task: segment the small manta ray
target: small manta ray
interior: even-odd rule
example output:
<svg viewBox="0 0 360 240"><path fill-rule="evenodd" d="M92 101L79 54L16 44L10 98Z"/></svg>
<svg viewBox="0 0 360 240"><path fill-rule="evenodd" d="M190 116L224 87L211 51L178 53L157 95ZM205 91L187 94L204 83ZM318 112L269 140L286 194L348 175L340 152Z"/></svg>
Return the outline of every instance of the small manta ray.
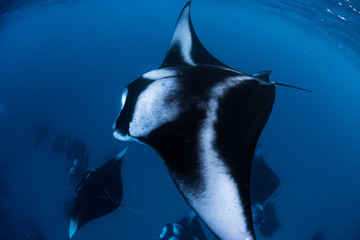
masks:
<svg viewBox="0 0 360 240"><path fill-rule="evenodd" d="M69 231L69 239L71 239L77 230L90 221L107 214L113 211L120 206L123 194L122 189L121 168L122 160L126 152L127 148L107 162L101 167L96 169L92 169L87 172L75 189L75 203L71 215Z"/></svg>
<svg viewBox="0 0 360 240"><path fill-rule="evenodd" d="M188 215L177 222L167 224L163 227L162 232L159 237L159 240L207 240L206 236L200 224L200 221L196 214L192 211Z"/></svg>
<svg viewBox="0 0 360 240"><path fill-rule="evenodd" d="M280 184L280 179L270 167L266 163L263 158L261 154L260 146L258 145L255 152L253 159L252 171L251 176L251 184L250 188L251 198L252 212L254 225L258 228L264 237L270 237L280 228L281 224L276 215L274 208L275 204L270 198L276 190Z"/></svg>
<svg viewBox="0 0 360 240"><path fill-rule="evenodd" d="M280 184L280 178L276 174L266 163L263 158L261 154L260 146L258 146L255 152L253 159L252 169L251 176L251 186L250 188L252 205L264 205L265 201L274 193Z"/></svg>
<svg viewBox="0 0 360 240"><path fill-rule="evenodd" d="M187 2L180 15L166 57L159 68L144 74L125 88L121 98L121 111L113 127L115 138L125 141L134 140L151 146L162 158L171 176L182 195L196 213L220 240L255 240L252 218L250 196L250 175L253 156L260 135L270 115L275 97L275 83L269 81L270 70L250 75L231 68L214 58L203 46L196 35L190 19L190 2Z"/></svg>

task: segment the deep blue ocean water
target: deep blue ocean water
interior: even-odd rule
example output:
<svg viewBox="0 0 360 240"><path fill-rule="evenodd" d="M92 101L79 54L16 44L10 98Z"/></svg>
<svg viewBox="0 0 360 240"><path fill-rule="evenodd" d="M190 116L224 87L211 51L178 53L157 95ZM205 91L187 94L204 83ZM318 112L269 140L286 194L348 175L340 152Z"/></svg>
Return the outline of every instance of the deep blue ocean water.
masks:
<svg viewBox="0 0 360 240"><path fill-rule="evenodd" d="M46 239L58 240L67 238L68 224L63 208L64 203L72 197L72 186L68 175L66 157L51 152L50 137L66 133L84 140L90 149L90 168L102 165L108 156L123 149L127 144L112 138L112 125L119 111L122 88L144 73L160 65L167 49L179 13L186 1L148 1L144 0L124 1L106 0L50 1L25 1L0 1L0 149L0 239L24 239L32 231L29 222L36 224ZM321 228L326 239L360 240L360 158L358 154L360 131L360 43L360 3L356 1L271 1L248 1L193 0L191 12L194 28L203 44L213 55L227 65L247 73L272 69L271 80L310 89L312 93L278 86L273 111L260 139L263 155L269 165L283 180L276 194L276 212L283 225L271 238L282 240L308 240L317 229ZM123 164L124 204L139 212L140 216L123 207L90 223L79 230L74 239L130 239L157 239L163 224L181 219L190 209L175 187L161 161L154 151L144 145L133 143ZM38 128L44 124L48 126L49 135L38 147L34 148L34 137ZM256 231L257 239L265 239L260 233Z"/></svg>

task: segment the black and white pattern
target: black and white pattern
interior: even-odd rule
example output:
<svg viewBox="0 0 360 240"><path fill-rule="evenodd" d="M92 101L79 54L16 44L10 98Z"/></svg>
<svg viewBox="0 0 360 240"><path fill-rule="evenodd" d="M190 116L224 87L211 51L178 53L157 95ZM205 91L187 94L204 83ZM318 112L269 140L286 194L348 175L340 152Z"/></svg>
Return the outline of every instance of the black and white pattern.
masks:
<svg viewBox="0 0 360 240"><path fill-rule="evenodd" d="M191 22L189 1L181 13L167 54L160 68L147 73L128 85L123 94L121 111L114 125L114 136L122 141L134 140L148 145L155 149L163 159L175 183L187 202L217 236L223 240L250 240L255 239L252 221L249 186L251 165L256 145L262 130L266 123L271 111L275 97L275 86L269 79L270 71L263 71L251 76L228 67L213 57L202 45L196 35Z"/></svg>

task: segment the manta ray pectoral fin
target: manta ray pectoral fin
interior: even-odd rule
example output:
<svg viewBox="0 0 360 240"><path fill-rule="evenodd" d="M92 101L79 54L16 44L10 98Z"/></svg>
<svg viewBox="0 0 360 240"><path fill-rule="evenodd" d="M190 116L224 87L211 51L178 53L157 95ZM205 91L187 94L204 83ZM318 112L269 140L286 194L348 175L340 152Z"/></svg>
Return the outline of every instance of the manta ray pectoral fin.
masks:
<svg viewBox="0 0 360 240"><path fill-rule="evenodd" d="M165 58L160 68L185 66L208 65L212 65L216 66L227 67L210 54L203 46L197 36L192 25L190 14L190 8L191 0L185 6L182 11L178 19L174 33L169 47Z"/></svg>
<svg viewBox="0 0 360 240"><path fill-rule="evenodd" d="M264 71L263 71L253 74L253 76L261 80L269 83L270 82L269 79L269 75L271 74L271 70L266 70Z"/></svg>
<svg viewBox="0 0 360 240"><path fill-rule="evenodd" d="M119 160L121 160L125 155L129 147L128 145L126 148L114 157L116 161Z"/></svg>
<svg viewBox="0 0 360 240"><path fill-rule="evenodd" d="M78 219L71 218L70 222L69 233L69 240L71 240L76 231L77 231L78 227Z"/></svg>
<svg viewBox="0 0 360 240"><path fill-rule="evenodd" d="M113 167L117 165L120 166L122 163L122 161L129 147L129 144L125 149L112 158L106 163L101 167L104 168L108 168L106 167L111 166Z"/></svg>

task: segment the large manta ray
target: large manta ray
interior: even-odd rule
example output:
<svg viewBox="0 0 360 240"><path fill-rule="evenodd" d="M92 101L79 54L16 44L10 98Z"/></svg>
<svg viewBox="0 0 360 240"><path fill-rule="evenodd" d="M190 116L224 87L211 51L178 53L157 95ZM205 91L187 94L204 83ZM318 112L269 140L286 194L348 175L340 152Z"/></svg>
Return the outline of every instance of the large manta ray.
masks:
<svg viewBox="0 0 360 240"><path fill-rule="evenodd" d="M126 141L135 140L150 146L162 157L174 182L186 200L219 239L226 240L250 240L255 239L252 220L249 189L251 164L258 139L269 117L275 97L275 83L269 81L270 71L264 71L253 75L249 75L228 67L213 57L202 45L196 35L190 19L190 2L188 2L180 14L166 57L159 68L145 74L127 86L123 91L121 112L114 126L114 137Z"/></svg>

